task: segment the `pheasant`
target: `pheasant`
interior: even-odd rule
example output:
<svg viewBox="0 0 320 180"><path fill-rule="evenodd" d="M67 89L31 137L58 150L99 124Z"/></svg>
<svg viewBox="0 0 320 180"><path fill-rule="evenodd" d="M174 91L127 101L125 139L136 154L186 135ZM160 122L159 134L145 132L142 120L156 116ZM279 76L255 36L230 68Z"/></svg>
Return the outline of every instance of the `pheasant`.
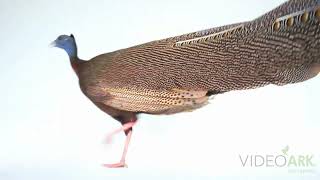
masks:
<svg viewBox="0 0 320 180"><path fill-rule="evenodd" d="M97 107L121 123L122 127L111 133L108 137L124 130L126 141L122 157L119 163L104 165L111 168L126 166L125 159L132 132L132 128L137 121L137 114L143 113L150 114L171 114L193 110L202 107L207 104L210 96L236 90L242 90L256 88L272 84L281 86L286 84L302 82L316 76L320 71L320 0L289 0L273 10L253 20L209 29L151 42L99 55L87 61L82 60L78 58L75 37L71 35L60 35L51 45L65 50L69 57L72 68L78 77L81 90Z"/></svg>

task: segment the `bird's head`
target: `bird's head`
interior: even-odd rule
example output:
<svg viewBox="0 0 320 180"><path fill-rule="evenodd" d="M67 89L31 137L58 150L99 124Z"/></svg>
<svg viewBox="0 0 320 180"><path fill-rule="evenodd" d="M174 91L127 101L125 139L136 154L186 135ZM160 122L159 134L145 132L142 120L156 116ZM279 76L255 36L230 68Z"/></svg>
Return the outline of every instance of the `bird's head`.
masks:
<svg viewBox="0 0 320 180"><path fill-rule="evenodd" d="M57 47L65 50L71 59L77 57L77 49L75 39L73 35L71 34L70 36L66 35L62 35L58 36L58 38L50 44L53 47Z"/></svg>

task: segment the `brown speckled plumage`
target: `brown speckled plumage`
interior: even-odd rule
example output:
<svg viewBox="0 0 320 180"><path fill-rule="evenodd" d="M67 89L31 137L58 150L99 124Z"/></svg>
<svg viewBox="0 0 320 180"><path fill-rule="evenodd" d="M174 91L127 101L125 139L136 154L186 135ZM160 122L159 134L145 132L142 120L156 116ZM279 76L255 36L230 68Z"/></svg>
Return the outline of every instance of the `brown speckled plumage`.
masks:
<svg viewBox="0 0 320 180"><path fill-rule="evenodd" d="M199 107L207 102L206 91L218 93L236 90L255 88L270 84L280 85L299 82L314 76L309 69L319 63L320 51L320 22L318 12L320 7L317 1L313 0L302 1L298 0L291 0L272 11L252 21L205 30L167 39L155 41L105 54L100 55L83 64L79 71L80 84L84 93L93 101L97 101L120 110L136 112L155 113L172 113L192 109L192 106ZM199 96L184 96L175 90L193 93L199 91Z"/></svg>
<svg viewBox="0 0 320 180"><path fill-rule="evenodd" d="M270 84L281 85L300 82L316 76L320 70L320 0L290 0L266 14L254 20L201 31L161 40L154 41L136 46L100 55L88 61L71 58L71 63L79 78L81 88L84 94L102 110L124 124L136 120L136 113L169 114L196 109L206 104L210 95L236 90L256 88Z"/></svg>

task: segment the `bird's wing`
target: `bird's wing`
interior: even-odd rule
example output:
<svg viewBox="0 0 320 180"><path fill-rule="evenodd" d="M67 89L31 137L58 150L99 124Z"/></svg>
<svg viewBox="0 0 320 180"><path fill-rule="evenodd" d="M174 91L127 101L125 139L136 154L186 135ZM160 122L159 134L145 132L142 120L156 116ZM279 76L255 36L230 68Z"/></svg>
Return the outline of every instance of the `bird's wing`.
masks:
<svg viewBox="0 0 320 180"><path fill-rule="evenodd" d="M129 88L131 87L152 90L167 90L178 89L183 90L206 91L213 90L216 92L224 92L225 90L220 87L228 83L220 81L229 75L227 71L232 70L237 68L228 65L233 63L232 61L234 54L225 51L225 40L232 42L235 39L227 39L223 37L227 34L231 35L235 38L246 23L244 22L211 29L205 30L163 40L156 41L113 52L111 57L109 53L97 56L91 60L93 65L96 76L108 86L119 88ZM212 47L209 43L209 39L215 43ZM225 67L229 66L230 70Z"/></svg>
<svg viewBox="0 0 320 180"><path fill-rule="evenodd" d="M291 0L272 11L252 21L212 29L152 42L114 52L112 58L107 59L102 55L94 59L97 68L95 73L105 84L113 88L138 88L150 90L170 90L174 89L202 91L212 90L218 92L224 92L234 90L254 88L277 82L291 83L295 79L288 74L283 75L286 70L301 67L315 60L319 55L318 48L320 36L313 36L319 33L320 28L316 13L317 1L313 0L300 1L296 0ZM309 16L304 16L305 12Z"/></svg>
<svg viewBox="0 0 320 180"><path fill-rule="evenodd" d="M300 81L299 77L310 71L305 68L314 62L319 62L320 33L320 11L318 1L314 0L299 1L295 0L290 0L272 11L252 21L212 29L152 42L98 56L90 61L92 67L89 74L88 81L100 84L111 96L110 101L106 100L105 103L118 108L133 111L155 112L155 109L165 109L181 99L162 97L161 93L175 94L177 90L184 92L199 92L204 99L208 91L219 93L234 90L253 88L270 84L286 84ZM140 95L147 92L154 92L153 96ZM157 108L151 106L146 104L156 104Z"/></svg>
<svg viewBox="0 0 320 180"><path fill-rule="evenodd" d="M131 88L112 88L105 86L92 86L85 89L85 94L95 102L99 102L119 110L135 112L141 112L155 114L168 114L180 112L185 111L190 111L194 109L198 108L206 104L208 99L207 91L197 91L187 90L173 89L169 91L152 90Z"/></svg>

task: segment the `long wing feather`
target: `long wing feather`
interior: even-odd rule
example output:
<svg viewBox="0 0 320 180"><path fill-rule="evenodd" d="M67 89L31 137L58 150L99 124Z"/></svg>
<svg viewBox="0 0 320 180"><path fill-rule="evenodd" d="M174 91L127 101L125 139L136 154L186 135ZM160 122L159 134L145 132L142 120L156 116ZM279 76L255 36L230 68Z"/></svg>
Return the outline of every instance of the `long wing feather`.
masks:
<svg viewBox="0 0 320 180"><path fill-rule="evenodd" d="M315 63L320 63L320 15L319 0L290 0L272 11L252 21L230 25L192 33L180 36L152 42L98 56L89 61L87 67L80 73L80 82L84 88L91 85L116 89L136 89L142 93L146 91L163 91L170 92L174 89L185 91L213 91L218 93L227 91L260 87L271 83L280 85L290 83L298 82L308 77L308 69ZM113 99L120 99L120 94L113 94ZM300 74L304 76L297 79Z"/></svg>

